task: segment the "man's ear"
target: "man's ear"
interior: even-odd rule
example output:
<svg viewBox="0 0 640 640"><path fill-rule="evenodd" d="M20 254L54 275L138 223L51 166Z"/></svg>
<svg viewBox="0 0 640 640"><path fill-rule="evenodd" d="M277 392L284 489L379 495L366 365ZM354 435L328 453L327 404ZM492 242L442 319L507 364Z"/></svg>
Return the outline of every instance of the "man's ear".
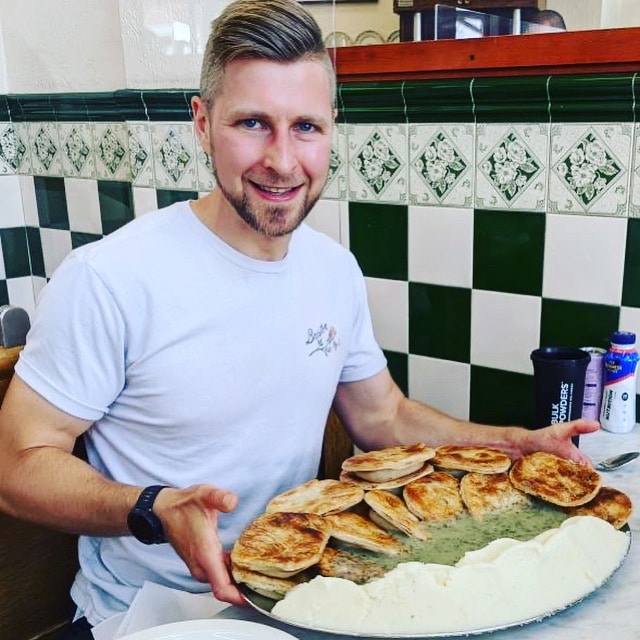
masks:
<svg viewBox="0 0 640 640"><path fill-rule="evenodd" d="M211 155L211 148L209 120L209 110L205 101L199 96L193 96L191 99L191 105L193 116L194 129L199 142L203 150L207 154Z"/></svg>

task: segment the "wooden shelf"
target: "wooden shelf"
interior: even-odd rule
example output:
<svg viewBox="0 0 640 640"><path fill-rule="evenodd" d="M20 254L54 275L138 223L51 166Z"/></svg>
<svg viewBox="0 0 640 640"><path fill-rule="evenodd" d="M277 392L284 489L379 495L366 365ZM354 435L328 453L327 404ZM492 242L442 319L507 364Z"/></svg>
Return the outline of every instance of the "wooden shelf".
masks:
<svg viewBox="0 0 640 640"><path fill-rule="evenodd" d="M497 36L476 39L411 42L367 46L339 47L334 50L339 83L417 79L473 77L640 72L640 58L638 51L640 28L616 29L538 34Z"/></svg>

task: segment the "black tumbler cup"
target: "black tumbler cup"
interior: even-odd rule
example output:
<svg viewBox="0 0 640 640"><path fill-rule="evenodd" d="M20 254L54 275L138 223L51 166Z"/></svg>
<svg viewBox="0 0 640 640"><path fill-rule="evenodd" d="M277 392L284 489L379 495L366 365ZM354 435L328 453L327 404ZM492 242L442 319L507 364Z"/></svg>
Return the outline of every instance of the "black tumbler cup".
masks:
<svg viewBox="0 0 640 640"><path fill-rule="evenodd" d="M539 428L580 418L582 414L586 370L590 360L590 353L576 348L560 347L542 347L532 351L531 356L534 372L534 388L535 392L534 405L534 428ZM578 445L579 437L573 437L574 444Z"/></svg>

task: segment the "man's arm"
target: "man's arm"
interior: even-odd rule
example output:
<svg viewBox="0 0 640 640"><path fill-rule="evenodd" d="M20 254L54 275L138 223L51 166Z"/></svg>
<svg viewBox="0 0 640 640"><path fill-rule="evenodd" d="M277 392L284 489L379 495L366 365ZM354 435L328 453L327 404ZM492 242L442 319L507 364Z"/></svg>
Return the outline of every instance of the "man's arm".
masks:
<svg viewBox="0 0 640 640"><path fill-rule="evenodd" d="M0 510L13 516L64 531L97 536L128 535L126 518L143 488L111 481L72 453L75 441L92 423L61 412L14 375L0 410ZM219 511L227 512L236 508L237 498L234 493L206 485L198 485L185 489L163 489L154 504L154 510L161 520L168 539L196 579L210 583L213 593L220 599L240 605L244 601L231 579L227 569L225 553L217 533L217 516Z"/></svg>
<svg viewBox="0 0 640 640"><path fill-rule="evenodd" d="M598 429L598 423L581 420L559 424L536 430L529 430L519 427L503 427L476 424L454 418L422 403L408 399L393 381L388 370L384 370L370 378L356 382L339 384L335 400L335 408L357 446L365 451L401 444L409 444L421 441L433 447L447 444L489 446L505 450L513 460L537 450L547 451L581 463L590 464L589 458L571 443L571 436L589 433Z"/></svg>

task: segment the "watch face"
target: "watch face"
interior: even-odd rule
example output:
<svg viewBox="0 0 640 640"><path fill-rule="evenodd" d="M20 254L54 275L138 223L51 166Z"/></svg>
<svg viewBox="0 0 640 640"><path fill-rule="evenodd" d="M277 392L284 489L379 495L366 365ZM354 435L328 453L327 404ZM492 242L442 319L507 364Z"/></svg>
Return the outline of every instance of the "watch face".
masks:
<svg viewBox="0 0 640 640"><path fill-rule="evenodd" d="M128 522L128 527L132 534L140 541L146 544L152 544L157 541L158 533L151 518L149 515L137 513L129 513Z"/></svg>

